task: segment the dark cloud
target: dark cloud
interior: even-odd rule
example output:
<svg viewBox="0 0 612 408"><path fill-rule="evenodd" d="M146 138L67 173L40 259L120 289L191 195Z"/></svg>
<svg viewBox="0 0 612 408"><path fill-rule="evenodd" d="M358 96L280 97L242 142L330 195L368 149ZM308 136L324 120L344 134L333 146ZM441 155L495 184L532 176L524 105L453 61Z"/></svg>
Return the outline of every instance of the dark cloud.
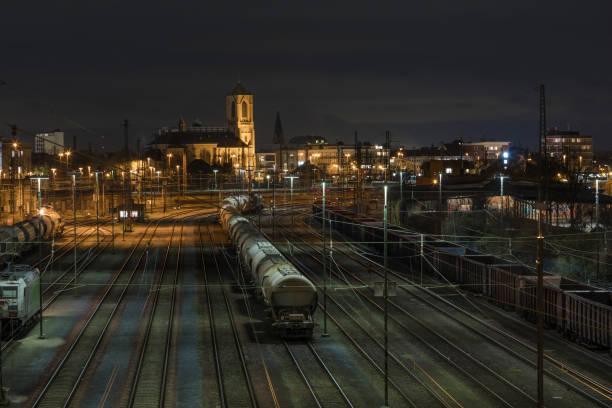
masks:
<svg viewBox="0 0 612 408"><path fill-rule="evenodd" d="M0 119L36 131L47 128L64 128L96 144L102 134L109 141L119 141L121 121L128 116L134 125L134 134L146 139L156 127L174 124L179 114L212 125L223 125L224 94L239 78L255 92L257 141L270 142L276 110L281 112L287 134L317 133L333 139L351 140L354 129L364 138L379 140L388 128L399 142L420 144L460 137L477 139L483 137L508 139L532 146L537 135L538 95L535 87L543 81L548 87L549 125L572 126L594 136L597 147L612 148L610 109L612 101L612 55L609 51L610 35L607 22L612 7L606 2L530 2L450 1L381 5L371 2L309 2L299 6L291 2L258 4L238 1L214 4L198 1L163 2L87 1L58 1L33 5L28 2L3 7L4 22L0 28L0 78L8 83L0 88Z"/></svg>

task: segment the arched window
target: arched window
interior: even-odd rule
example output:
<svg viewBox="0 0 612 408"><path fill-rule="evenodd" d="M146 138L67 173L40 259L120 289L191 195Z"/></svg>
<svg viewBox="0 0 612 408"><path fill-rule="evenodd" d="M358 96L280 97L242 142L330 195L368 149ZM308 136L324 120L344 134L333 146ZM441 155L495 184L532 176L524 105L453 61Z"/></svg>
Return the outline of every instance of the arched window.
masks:
<svg viewBox="0 0 612 408"><path fill-rule="evenodd" d="M248 109L247 104L244 100L242 103L242 117L245 121L248 117Z"/></svg>
<svg viewBox="0 0 612 408"><path fill-rule="evenodd" d="M235 119L236 117L236 104L233 100L232 102L231 109L231 115L232 119Z"/></svg>

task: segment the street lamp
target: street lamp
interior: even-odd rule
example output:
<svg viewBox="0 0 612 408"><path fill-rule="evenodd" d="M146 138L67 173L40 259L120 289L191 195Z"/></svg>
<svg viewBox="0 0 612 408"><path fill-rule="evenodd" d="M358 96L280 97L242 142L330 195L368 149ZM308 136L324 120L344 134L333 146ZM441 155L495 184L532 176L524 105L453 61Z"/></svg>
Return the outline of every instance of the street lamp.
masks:
<svg viewBox="0 0 612 408"><path fill-rule="evenodd" d="M217 188L217 172L220 170L216 169L213 169L214 177L214 184L216 190Z"/></svg>
<svg viewBox="0 0 612 408"><path fill-rule="evenodd" d="M323 307L324 323L322 337L328 337L329 335L327 331L327 286L328 282L325 276L326 268L326 252L325 229L326 220L325 207L325 196L326 184L324 180L322 183L322 230L323 264L323 277L324 281L323 292Z"/></svg>
<svg viewBox="0 0 612 408"><path fill-rule="evenodd" d="M180 208L180 192L181 194L180 187L180 174L179 169L180 171L180 165L176 165L177 177L177 209Z"/></svg>
<svg viewBox="0 0 612 408"><path fill-rule="evenodd" d="M77 226L76 203L76 177L77 173L73 171L72 175L73 183L73 208L74 236L73 234L74 242L73 260L74 268L74 285L75 291L77 284Z"/></svg>
<svg viewBox="0 0 612 408"><path fill-rule="evenodd" d="M500 199L501 203L500 207L502 216L503 219L504 207L504 189L503 184L504 186L504 179L508 177L500 174Z"/></svg>
<svg viewBox="0 0 612 408"><path fill-rule="evenodd" d="M595 181L596 188L595 191L595 228L599 227L598 226L599 212L599 174ZM598 261L599 263L599 258Z"/></svg>
<svg viewBox="0 0 612 408"><path fill-rule="evenodd" d="M270 186L270 175L268 175L270 174L266 175L267 183L267 187L269 190Z"/></svg>
<svg viewBox="0 0 612 408"><path fill-rule="evenodd" d="M166 155L168 159L168 175L169 177L171 163L170 163L171 161L172 155L173 157L172 153L167 153Z"/></svg>
<svg viewBox="0 0 612 408"><path fill-rule="evenodd" d="M157 170L156 172L157 176L157 189L159 193L161 193L160 190L160 175L161 171Z"/></svg>
<svg viewBox="0 0 612 408"><path fill-rule="evenodd" d="M39 222L39 231L42 231L42 216L44 213L41 203L41 180L46 180L49 178L47 177L38 176L31 178L37 180L37 198L38 202ZM42 290L42 271L39 278L40 285L39 292L39 303L40 325L40 330L39 339L43 339L45 338L43 330L43 313ZM42 243L43 237L41 234L40 237L41 240L40 247L42 251ZM54 261L51 258L50 262Z"/></svg>
<svg viewBox="0 0 612 408"><path fill-rule="evenodd" d="M442 172L440 172L439 175L439 199L440 211L442 211Z"/></svg>
<svg viewBox="0 0 612 408"><path fill-rule="evenodd" d="M286 178L290 179L290 190L291 210L291 214L292 236L294 235L294 219L293 190L294 179L299 178L296 176L287 176Z"/></svg>
<svg viewBox="0 0 612 408"><path fill-rule="evenodd" d="M100 171L95 171L96 191L96 234L97 244L98 246L100 242L99 237L99 197L100 193L99 184L99 177ZM88 168L89 170L89 165Z"/></svg>

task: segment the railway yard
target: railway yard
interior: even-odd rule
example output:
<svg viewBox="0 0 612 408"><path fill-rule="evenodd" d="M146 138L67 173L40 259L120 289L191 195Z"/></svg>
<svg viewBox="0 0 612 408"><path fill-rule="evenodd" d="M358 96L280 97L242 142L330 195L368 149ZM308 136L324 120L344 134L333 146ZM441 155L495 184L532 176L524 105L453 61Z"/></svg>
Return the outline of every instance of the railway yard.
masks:
<svg viewBox="0 0 612 408"><path fill-rule="evenodd" d="M23 407L374 407L384 405L385 379L384 302L373 290L383 277L383 260L378 238L353 236L360 227L342 228L346 214L330 212L324 252L320 210L309 195L301 193L292 207L284 193L273 215L268 208L244 216L251 227L220 224L218 195L187 195L180 209L154 213L124 236L117 229L113 240L110 219L101 218L98 241L95 220L78 219L76 233L69 218L61 238L55 240L51 257L50 244L32 250L21 262L40 268L44 338L38 321L22 329L3 325L2 358L3 385L12 406ZM389 257L387 273L397 285L397 294L388 300L388 405L395 407L529 407L536 406L536 326L511 309L500 307L492 293L451 283L447 258L397 246ZM612 361L608 337L600 336L600 344L573 341L551 326L545 333L544 401L547 407L612 407ZM284 278L300 274L317 288L312 306L287 314L277 306L288 283L262 301L262 290L274 277L252 278L270 260L293 265L297 271L279 268ZM313 321L312 337L281 336L272 328L278 325L305 328ZM263 248L248 258L236 250L254 240ZM261 252L267 261L258 261Z"/></svg>

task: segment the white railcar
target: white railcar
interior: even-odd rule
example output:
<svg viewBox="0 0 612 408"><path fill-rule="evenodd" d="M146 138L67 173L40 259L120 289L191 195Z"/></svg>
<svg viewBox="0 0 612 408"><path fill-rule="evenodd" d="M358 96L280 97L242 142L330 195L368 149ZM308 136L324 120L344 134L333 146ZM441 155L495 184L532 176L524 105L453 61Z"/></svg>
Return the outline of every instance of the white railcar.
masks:
<svg viewBox="0 0 612 408"><path fill-rule="evenodd" d="M33 322L35 317L37 317L40 310L40 275L39 270L28 265L9 264L0 273L0 318L4 327L10 324L15 327L27 325Z"/></svg>
<svg viewBox="0 0 612 408"><path fill-rule="evenodd" d="M241 260L251 273L251 277L259 296L271 309L274 321L272 325L279 334L285 337L311 337L314 326L313 316L317 303L317 290L311 281L301 274L291 262L251 224L249 220L240 214L240 209L255 207L246 196L238 196L225 199L222 203L220 211L220 221L240 255Z"/></svg>

